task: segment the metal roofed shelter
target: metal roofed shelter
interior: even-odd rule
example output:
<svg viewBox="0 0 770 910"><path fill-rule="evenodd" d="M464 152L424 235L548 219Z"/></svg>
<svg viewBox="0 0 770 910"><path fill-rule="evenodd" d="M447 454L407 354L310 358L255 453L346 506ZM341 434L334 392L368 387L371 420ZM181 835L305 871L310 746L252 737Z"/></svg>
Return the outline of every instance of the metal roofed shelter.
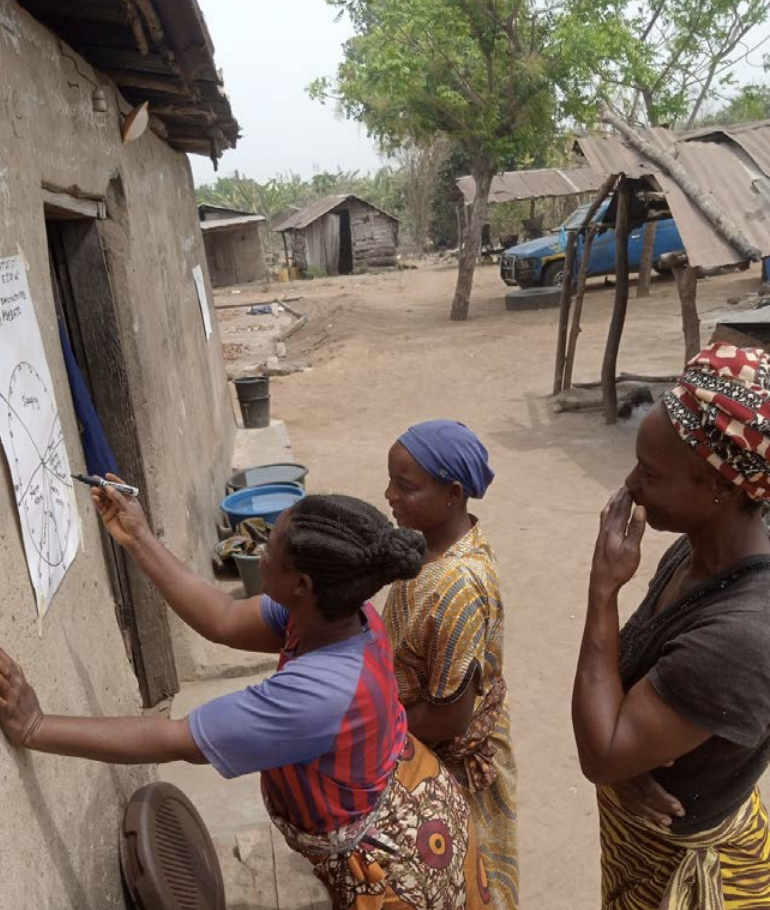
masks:
<svg viewBox="0 0 770 910"><path fill-rule="evenodd" d="M531 202L530 221L524 222L525 230L536 226L534 219L534 205L536 200L584 196L598 191L605 176L589 167L549 168L505 172L493 178L488 199L489 205L527 201ZM475 180L471 175L457 179L456 184L464 206L469 206L474 202L476 194ZM482 247L482 258L504 253L505 247L519 242L517 236L501 238L501 244L498 248ZM457 214L460 234L465 228L462 206L458 205Z"/></svg>
<svg viewBox="0 0 770 910"><path fill-rule="evenodd" d="M227 210L221 209L214 213L209 212L207 219L200 223L213 287L224 287L255 282L265 279L267 274L264 256L264 233L266 220L263 216L251 214L227 214Z"/></svg>
<svg viewBox="0 0 770 910"><path fill-rule="evenodd" d="M370 203L352 194L328 196L291 215L273 229L283 235L287 259L305 274L312 270L328 276L347 275L372 268L387 268L397 266L399 225L398 219Z"/></svg>
<svg viewBox="0 0 770 910"><path fill-rule="evenodd" d="M683 136L677 140L674 133L664 139L662 130L654 130L652 140L660 149L675 149L675 159L721 210L741 225L742 232L752 244L763 251L770 251L770 203L758 189L757 182L770 175L770 126L764 125L753 135L755 153L751 155L725 131L710 131L704 138ZM576 145L595 169L631 179L652 181L664 195L683 240L691 267L710 268L740 263L747 257L723 238L675 179L654 163L615 136L579 138Z"/></svg>
<svg viewBox="0 0 770 910"><path fill-rule="evenodd" d="M538 169L506 172L493 178L488 201L491 204L588 194L598 191L607 175L590 167ZM458 178L457 184L464 198L466 205L473 204L476 194L476 185L473 176Z"/></svg>
<svg viewBox="0 0 770 910"><path fill-rule="evenodd" d="M575 145L592 168L609 176L604 197L614 192L613 201L604 217L604 224L616 226L617 276L615 305L602 370L602 384L606 422L617 420L616 365L628 298L628 272L627 239L631 228L669 214L675 219L685 249L684 255L668 260L676 278L682 311L686 358L700 348L700 331L695 300L698 277L720 268L740 265L770 253L770 200L766 194L770 163L770 128L765 122L737 130L712 129L680 136L660 128L639 134L606 112L604 119L618 130L617 134L580 138ZM571 376L571 359L580 329L580 313L577 304L570 332L570 351L565 353L567 332L571 304L569 290L565 287L560 318L554 393L568 387ZM745 134L742 142L736 137Z"/></svg>

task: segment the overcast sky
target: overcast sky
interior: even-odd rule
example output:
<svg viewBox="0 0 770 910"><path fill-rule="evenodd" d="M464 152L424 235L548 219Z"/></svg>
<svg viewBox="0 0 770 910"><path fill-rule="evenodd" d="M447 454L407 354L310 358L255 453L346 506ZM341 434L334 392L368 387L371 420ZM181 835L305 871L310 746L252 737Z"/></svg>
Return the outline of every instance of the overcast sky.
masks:
<svg viewBox="0 0 770 910"><path fill-rule="evenodd" d="M383 162L362 127L339 117L332 106L309 100L305 87L318 76L333 76L342 56L341 45L352 32L348 23L335 23L336 10L322 0L199 0L215 44L217 65L224 71L226 89L243 133L237 149L226 153L220 163L220 176L237 170L262 182L278 174L293 171L306 178L319 171L358 170L365 172L376 169ZM736 68L740 82L765 81L761 66L762 53L770 49L767 43ZM216 179L211 162L200 156L191 156L197 184ZM766 24L749 36L748 46L754 46L770 32Z"/></svg>
<svg viewBox="0 0 770 910"><path fill-rule="evenodd" d="M365 131L355 123L339 118L333 107L309 100L305 88L316 76L333 76L342 57L341 45L352 32L348 23L335 23L336 9L319 0L200 0L215 45L217 66L224 71L225 86L243 133L237 149L226 153L220 163L220 174L231 174L235 169L262 182L279 173L293 171L306 178L318 171L354 170L369 171L380 167L380 158ZM213 167L206 158L191 156L197 184L214 179Z"/></svg>

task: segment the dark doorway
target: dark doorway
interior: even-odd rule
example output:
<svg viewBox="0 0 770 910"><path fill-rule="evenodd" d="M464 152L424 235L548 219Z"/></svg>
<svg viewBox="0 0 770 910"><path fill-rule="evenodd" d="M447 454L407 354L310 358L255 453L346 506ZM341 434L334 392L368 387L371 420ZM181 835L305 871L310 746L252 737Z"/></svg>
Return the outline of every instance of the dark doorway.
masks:
<svg viewBox="0 0 770 910"><path fill-rule="evenodd" d="M354 267L354 262L352 236L350 212L343 210L338 213L339 217L340 244L339 261L339 275L349 275L353 273Z"/></svg>
<svg viewBox="0 0 770 910"><path fill-rule="evenodd" d="M46 208L46 224L53 291L59 322L68 339L108 442L121 471L132 484L145 489L144 472L115 303L97 221L91 218L75 217ZM179 690L165 605L160 595L103 530L103 549L117 607L118 621L145 705L151 706ZM146 500L143 504L152 520Z"/></svg>

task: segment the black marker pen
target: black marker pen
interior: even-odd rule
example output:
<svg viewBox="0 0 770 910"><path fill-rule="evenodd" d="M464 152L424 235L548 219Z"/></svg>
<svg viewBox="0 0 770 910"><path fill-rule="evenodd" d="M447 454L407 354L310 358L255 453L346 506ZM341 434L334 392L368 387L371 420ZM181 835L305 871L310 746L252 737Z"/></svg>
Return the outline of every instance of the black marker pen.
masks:
<svg viewBox="0 0 770 910"><path fill-rule="evenodd" d="M123 494L136 498L140 495L138 488L117 482L106 480L100 477L80 474L78 475L70 475L76 480L90 486L99 488L110 487Z"/></svg>

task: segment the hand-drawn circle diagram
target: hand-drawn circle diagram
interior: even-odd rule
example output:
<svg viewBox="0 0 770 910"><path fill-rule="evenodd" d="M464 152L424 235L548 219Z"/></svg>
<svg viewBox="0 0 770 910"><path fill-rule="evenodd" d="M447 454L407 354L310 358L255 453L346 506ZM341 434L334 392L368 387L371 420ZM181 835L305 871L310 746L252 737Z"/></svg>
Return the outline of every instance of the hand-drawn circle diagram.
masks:
<svg viewBox="0 0 770 910"><path fill-rule="evenodd" d="M37 569L38 577L42 579L47 565L50 569L63 565L74 520L69 469L60 422L54 399L37 370L30 363L22 362L13 369L6 400L9 431L17 481L16 496L20 515L27 526L32 543L40 558Z"/></svg>

